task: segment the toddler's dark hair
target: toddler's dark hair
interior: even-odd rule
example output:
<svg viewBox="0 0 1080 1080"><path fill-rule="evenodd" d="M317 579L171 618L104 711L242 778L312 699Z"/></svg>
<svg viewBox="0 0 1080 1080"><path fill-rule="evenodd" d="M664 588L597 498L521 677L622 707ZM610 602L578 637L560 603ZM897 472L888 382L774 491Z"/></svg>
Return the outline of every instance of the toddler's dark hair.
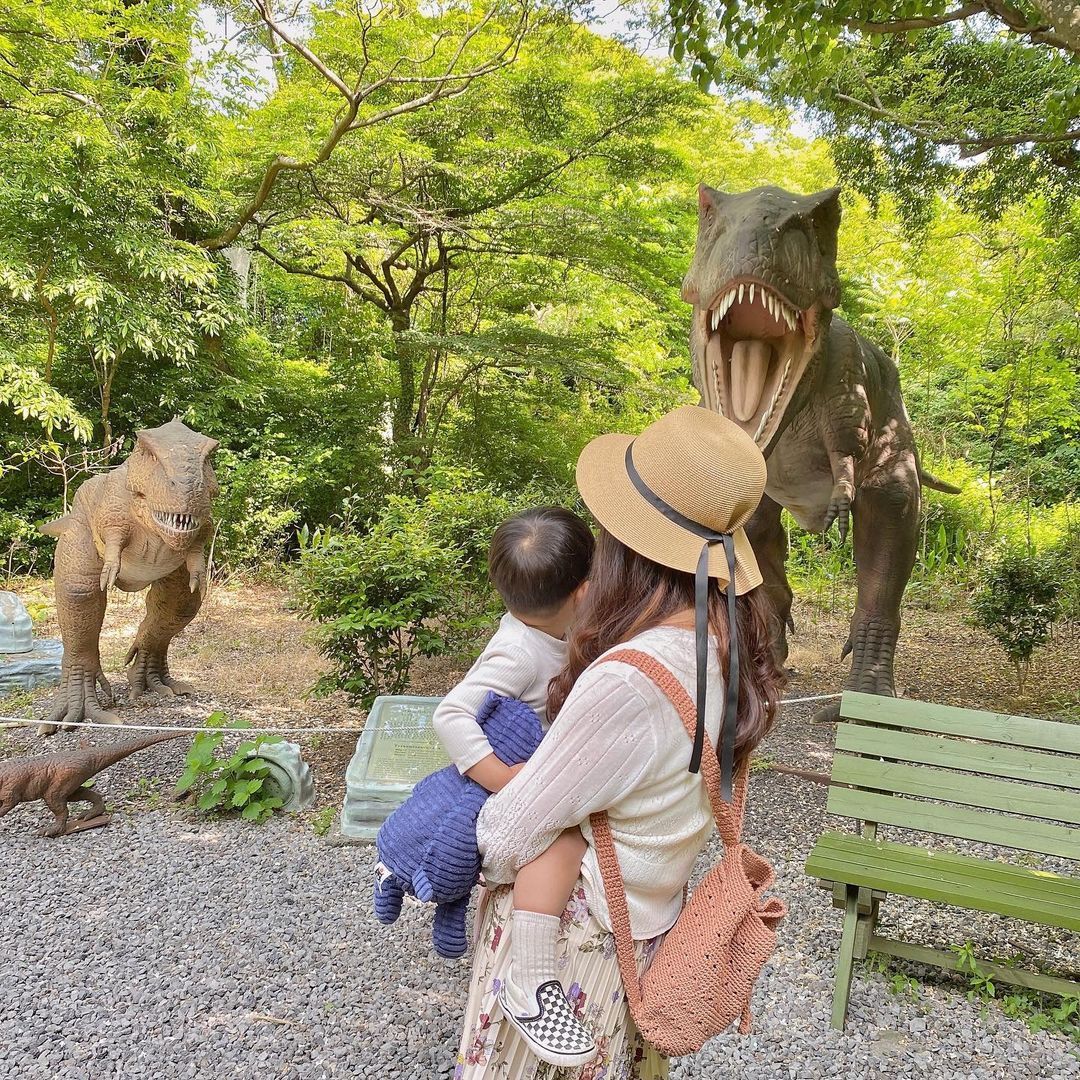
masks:
<svg viewBox="0 0 1080 1080"><path fill-rule="evenodd" d="M548 506L526 510L508 519L499 526L491 541L488 558L490 578L508 610L537 615L560 607L588 576L595 542L591 530L581 518L562 507Z"/></svg>

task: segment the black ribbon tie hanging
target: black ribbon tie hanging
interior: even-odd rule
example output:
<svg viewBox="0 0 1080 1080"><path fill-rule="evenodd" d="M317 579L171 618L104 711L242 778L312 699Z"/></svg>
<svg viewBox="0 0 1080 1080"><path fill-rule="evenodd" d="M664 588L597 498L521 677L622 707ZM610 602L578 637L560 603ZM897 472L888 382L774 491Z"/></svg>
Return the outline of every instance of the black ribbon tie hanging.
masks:
<svg viewBox="0 0 1080 1080"><path fill-rule="evenodd" d="M704 540L695 573L696 716L696 728L689 772L698 773L704 748L708 658L708 594L710 553L714 544L723 543L729 573L726 590L729 628L728 669L719 754L721 769L721 797L726 802L732 802L733 772L739 686L739 660L734 538L732 534L716 532L682 514L652 491L640 476L633 462L633 442L626 448L625 465L629 478L640 495L667 519Z"/></svg>

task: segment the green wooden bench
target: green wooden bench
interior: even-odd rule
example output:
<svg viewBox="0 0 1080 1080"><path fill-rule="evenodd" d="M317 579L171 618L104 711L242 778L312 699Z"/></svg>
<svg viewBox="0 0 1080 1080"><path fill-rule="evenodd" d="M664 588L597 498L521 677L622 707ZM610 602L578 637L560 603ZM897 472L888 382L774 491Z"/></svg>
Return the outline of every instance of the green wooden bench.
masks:
<svg viewBox="0 0 1080 1080"><path fill-rule="evenodd" d="M832 814L861 821L861 832L827 832L816 842L805 869L833 891L834 902L844 913L831 1025L844 1029L854 961L874 952L955 970L957 957L952 953L878 936L874 930L880 904L891 893L1012 917L1042 925L1080 932L1080 876L1065 876L1009 862L956 854L915 839L912 844L877 839L878 826L982 842L1023 852L1080 861L1080 726L850 692L843 695L827 809ZM1080 993L1080 982L987 963L979 967L996 980L1065 996Z"/></svg>

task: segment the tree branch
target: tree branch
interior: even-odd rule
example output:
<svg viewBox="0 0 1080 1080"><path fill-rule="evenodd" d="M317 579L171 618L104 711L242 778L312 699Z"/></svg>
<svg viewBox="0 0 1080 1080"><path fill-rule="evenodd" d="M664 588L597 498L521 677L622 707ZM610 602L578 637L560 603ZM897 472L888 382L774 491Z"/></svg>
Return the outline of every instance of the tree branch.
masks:
<svg viewBox="0 0 1080 1080"><path fill-rule="evenodd" d="M966 159L995 148L1028 144L1050 144L1080 140L1080 129L1072 129L1062 132L1027 132L1000 136L956 137L941 133L940 126L928 121L923 122L906 120L894 112L844 93L837 93L836 98L876 117L887 121L916 137L928 140L936 145L956 147L962 151L961 157Z"/></svg>
<svg viewBox="0 0 1080 1080"><path fill-rule="evenodd" d="M385 306L381 297L365 289L347 274L343 275L332 274L307 268L293 264L287 262L260 242L252 244L252 250L257 252L288 273L314 278L325 281L343 284L363 299L385 310ZM351 260L347 258L347 264L351 264Z"/></svg>
<svg viewBox="0 0 1080 1080"><path fill-rule="evenodd" d="M849 29L873 35L881 35L905 33L910 31L931 28L966 19L985 10L981 2L972 2L952 11L936 16L929 16L882 22L865 21L854 19L844 20L844 25Z"/></svg>
<svg viewBox="0 0 1080 1080"><path fill-rule="evenodd" d="M467 46L494 17L496 9L492 7L482 19L465 33L441 74L434 76L402 76L394 74L401 62L396 61L388 74L363 86L359 85L369 65L366 26L362 25L362 44L364 59L358 84L352 88L308 47L290 34L273 15L266 0L250 0L267 29L292 49L344 98L345 106L313 158L305 161L281 154L276 155L267 166L254 194L231 225L219 234L199 242L204 249L215 251L227 247L256 216L269 199L282 172L310 170L329 159L340 142L349 132L364 129L426 107L434 102L459 96L475 81L514 63L518 57L522 40L529 27L528 9L525 4L506 44L486 60L469 71L458 73L456 69ZM359 119L360 107L376 92L387 86L432 85L429 91Z"/></svg>
<svg viewBox="0 0 1080 1080"><path fill-rule="evenodd" d="M1023 12L1003 0L982 0L982 6L985 11L1005 24L1008 29L1018 35L1023 36L1036 43L1071 52L1075 55L1080 55L1079 43L1071 43L1065 38L1054 32L1056 28L1045 24L1031 24Z"/></svg>

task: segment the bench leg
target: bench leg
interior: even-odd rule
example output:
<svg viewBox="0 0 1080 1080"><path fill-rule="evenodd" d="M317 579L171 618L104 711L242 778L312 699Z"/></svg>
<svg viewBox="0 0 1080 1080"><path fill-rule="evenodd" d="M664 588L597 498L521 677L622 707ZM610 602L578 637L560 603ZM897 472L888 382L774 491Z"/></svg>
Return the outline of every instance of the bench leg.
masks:
<svg viewBox="0 0 1080 1080"><path fill-rule="evenodd" d="M846 892L846 900L841 943L837 966L831 1021L832 1027L840 1031L844 1029L853 972L856 932L858 921L858 887L848 886Z"/></svg>

